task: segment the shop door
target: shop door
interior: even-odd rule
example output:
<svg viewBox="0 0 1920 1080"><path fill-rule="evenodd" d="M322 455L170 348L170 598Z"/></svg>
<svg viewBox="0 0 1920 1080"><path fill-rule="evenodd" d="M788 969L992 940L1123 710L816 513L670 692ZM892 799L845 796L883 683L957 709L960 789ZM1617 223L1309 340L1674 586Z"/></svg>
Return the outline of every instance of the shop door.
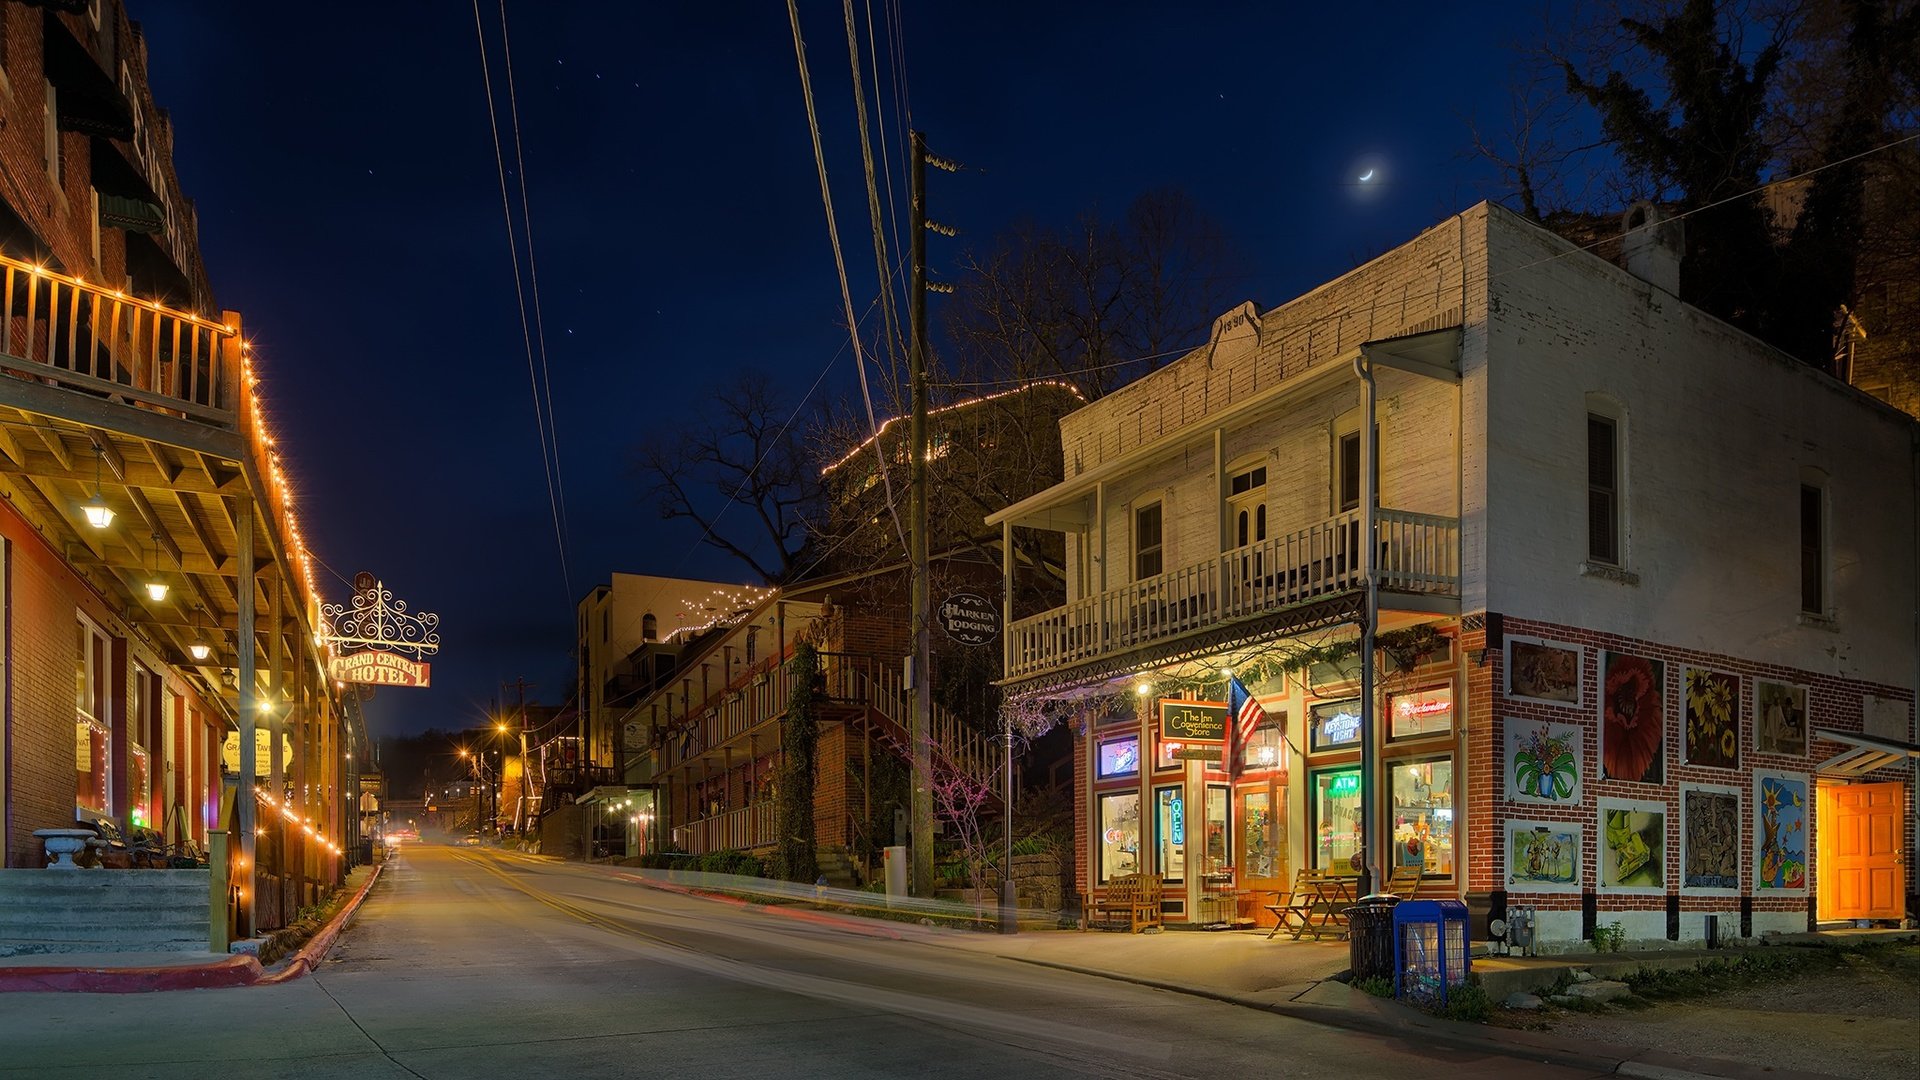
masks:
<svg viewBox="0 0 1920 1080"><path fill-rule="evenodd" d="M1905 875L1901 848L1903 784L1897 783L1822 785L1819 789L1819 918L1826 920L1873 919L1900 919L1904 917Z"/></svg>
<svg viewBox="0 0 1920 1080"><path fill-rule="evenodd" d="M1261 927L1271 927L1276 919L1265 908L1285 895L1288 885L1287 836L1284 811L1285 787L1268 784L1239 789L1240 863L1237 885L1241 895L1240 919L1251 918Z"/></svg>

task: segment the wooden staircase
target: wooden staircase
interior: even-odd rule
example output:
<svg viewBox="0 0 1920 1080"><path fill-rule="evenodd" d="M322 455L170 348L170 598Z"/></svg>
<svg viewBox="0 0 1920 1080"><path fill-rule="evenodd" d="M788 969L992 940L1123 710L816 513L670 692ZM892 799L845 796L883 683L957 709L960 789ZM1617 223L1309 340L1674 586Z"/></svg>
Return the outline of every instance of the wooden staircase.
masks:
<svg viewBox="0 0 1920 1080"><path fill-rule="evenodd" d="M908 698L898 673L874 663L844 663L845 657L831 657L828 672L828 694L842 710L850 731L861 732L904 761L911 762L913 746L908 728L909 714ZM968 726L957 717L936 704L931 709L929 738L936 775L950 771L985 786L991 793L987 806L999 807L999 760L993 740ZM833 667L831 660L844 661Z"/></svg>

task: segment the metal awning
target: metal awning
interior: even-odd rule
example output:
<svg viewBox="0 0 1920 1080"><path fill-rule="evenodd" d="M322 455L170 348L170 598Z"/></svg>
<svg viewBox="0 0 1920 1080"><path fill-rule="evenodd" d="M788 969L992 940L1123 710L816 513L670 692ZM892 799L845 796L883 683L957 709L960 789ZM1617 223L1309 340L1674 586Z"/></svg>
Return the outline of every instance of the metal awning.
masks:
<svg viewBox="0 0 1920 1080"><path fill-rule="evenodd" d="M1912 758L1920 757L1920 745L1858 733L1817 729L1813 732L1816 737L1847 746L1846 750L1820 763L1815 770L1818 777L1856 779L1880 769L1895 765Z"/></svg>

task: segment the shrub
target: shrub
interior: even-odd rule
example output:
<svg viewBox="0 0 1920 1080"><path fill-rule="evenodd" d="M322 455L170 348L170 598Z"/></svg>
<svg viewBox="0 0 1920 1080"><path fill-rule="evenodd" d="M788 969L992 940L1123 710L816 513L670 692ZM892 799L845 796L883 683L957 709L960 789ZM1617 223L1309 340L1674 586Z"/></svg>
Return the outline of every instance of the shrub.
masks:
<svg viewBox="0 0 1920 1080"><path fill-rule="evenodd" d="M1602 926L1595 926L1592 941L1595 952L1617 952L1621 950L1625 935L1624 927L1618 920Z"/></svg>
<svg viewBox="0 0 1920 1080"><path fill-rule="evenodd" d="M1373 976L1356 980L1352 984L1354 988L1376 997L1391 998L1394 994L1394 984L1392 978L1381 976Z"/></svg>
<svg viewBox="0 0 1920 1080"><path fill-rule="evenodd" d="M1444 1008L1439 1014L1451 1020L1474 1023L1484 1023L1491 1018L1493 1006L1477 975L1470 975L1467 982L1449 989Z"/></svg>

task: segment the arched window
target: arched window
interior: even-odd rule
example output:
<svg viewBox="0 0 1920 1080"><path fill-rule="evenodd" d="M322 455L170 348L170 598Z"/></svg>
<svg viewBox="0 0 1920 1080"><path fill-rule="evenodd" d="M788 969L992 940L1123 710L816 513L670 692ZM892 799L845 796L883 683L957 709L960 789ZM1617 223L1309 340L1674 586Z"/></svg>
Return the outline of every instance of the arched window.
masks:
<svg viewBox="0 0 1920 1080"><path fill-rule="evenodd" d="M647 613L643 615L642 625L643 641L657 641L657 620L654 614Z"/></svg>

